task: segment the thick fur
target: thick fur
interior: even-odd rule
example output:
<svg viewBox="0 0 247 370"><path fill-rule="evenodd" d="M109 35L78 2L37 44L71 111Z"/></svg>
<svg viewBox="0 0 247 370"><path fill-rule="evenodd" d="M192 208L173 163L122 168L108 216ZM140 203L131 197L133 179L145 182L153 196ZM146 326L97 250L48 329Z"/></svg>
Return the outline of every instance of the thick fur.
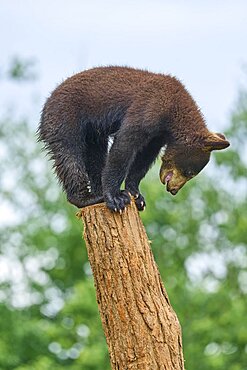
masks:
<svg viewBox="0 0 247 370"><path fill-rule="evenodd" d="M39 139L43 141L53 160L55 169L70 202L78 207L82 207L99 202L105 201L111 210L122 211L130 201L129 193L135 196L138 209L143 210L145 202L138 189L139 183L157 157L161 149L165 144L169 148L183 147L192 148L196 147L202 149L205 138L209 136L204 120L196 104L181 82L169 75L157 74L125 67L99 67L79 73L67 79L55 89L44 105L39 128ZM113 135L113 144L108 154L108 138ZM125 190L120 191L120 187L125 179ZM203 163L199 170L205 165L205 157ZM208 154L206 162L210 159Z"/></svg>

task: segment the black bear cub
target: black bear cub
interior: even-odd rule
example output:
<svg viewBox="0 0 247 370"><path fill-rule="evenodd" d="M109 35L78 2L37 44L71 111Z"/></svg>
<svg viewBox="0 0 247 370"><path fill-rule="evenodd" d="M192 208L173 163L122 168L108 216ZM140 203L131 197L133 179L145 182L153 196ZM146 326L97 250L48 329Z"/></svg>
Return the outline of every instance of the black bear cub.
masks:
<svg viewBox="0 0 247 370"><path fill-rule="evenodd" d="M180 81L173 77L125 67L100 67L81 72L67 79L54 90L44 106L38 131L40 140L42 140L51 155L57 175L67 195L68 201L77 206L81 207L105 201L110 211L121 212L130 202L130 195L134 196L138 210L145 209L145 201L139 190L139 184L158 155L162 147L166 146L165 153L162 157L162 165L160 171L161 182L167 185L167 190L174 196L186 182L199 173L209 160L211 151L227 148L230 144L223 135L209 132L206 126L202 115L195 102ZM120 190L121 185L125 179L125 190ZM113 144L109 150L109 140L111 136Z"/></svg>

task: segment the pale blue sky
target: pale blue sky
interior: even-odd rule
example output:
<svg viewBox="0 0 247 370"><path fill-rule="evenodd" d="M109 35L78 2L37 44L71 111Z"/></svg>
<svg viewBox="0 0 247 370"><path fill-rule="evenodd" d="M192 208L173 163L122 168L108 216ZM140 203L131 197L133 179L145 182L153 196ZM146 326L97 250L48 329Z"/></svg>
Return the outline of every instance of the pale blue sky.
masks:
<svg viewBox="0 0 247 370"><path fill-rule="evenodd" d="M210 128L216 131L225 126L243 76L241 72L243 64L247 62L247 1L242 0L224 1L162 0L138 1L60 0L35 0L15 0L7 1L1 0L0 5L0 44L1 48L0 63L6 68L11 57L15 55L25 58L35 57L38 62L37 69L40 74L40 80L33 85L16 85L0 79L0 108L2 113L14 100L19 112L26 115L32 113L33 121L37 122L41 106L51 90L64 78L76 72L93 66L113 64L134 66L175 75L181 79L200 105Z"/></svg>

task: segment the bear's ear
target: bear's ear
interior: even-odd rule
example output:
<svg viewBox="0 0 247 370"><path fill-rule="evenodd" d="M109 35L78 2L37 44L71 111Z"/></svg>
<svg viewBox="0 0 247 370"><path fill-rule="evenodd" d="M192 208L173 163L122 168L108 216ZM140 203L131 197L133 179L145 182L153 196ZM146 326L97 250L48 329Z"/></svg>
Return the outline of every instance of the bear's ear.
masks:
<svg viewBox="0 0 247 370"><path fill-rule="evenodd" d="M227 141L224 135L219 133L209 133L209 135L204 139L204 143L203 143L205 151L220 150L224 149L230 146L230 145L229 141Z"/></svg>

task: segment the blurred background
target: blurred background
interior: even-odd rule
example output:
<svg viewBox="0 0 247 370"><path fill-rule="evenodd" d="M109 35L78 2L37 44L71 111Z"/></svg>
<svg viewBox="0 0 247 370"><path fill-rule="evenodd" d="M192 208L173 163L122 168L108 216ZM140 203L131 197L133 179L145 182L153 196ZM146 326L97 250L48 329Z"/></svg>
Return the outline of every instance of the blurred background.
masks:
<svg viewBox="0 0 247 370"><path fill-rule="evenodd" d="M186 368L192 370L247 370L247 328L246 321L247 299L247 215L247 149L247 95L246 72L247 3L243 0L225 1L162 0L145 1L53 0L32 1L4 1L0 3L0 250L0 370L34 370L78 369L93 370L110 370L107 350L97 308L92 277L82 236L82 224L75 218L76 208L68 204L58 185L47 158L37 143L35 134L41 109L50 92L65 78L84 69L101 65L126 65L174 75L184 83L201 108L210 130L224 132L232 146L224 152L214 153L210 165L175 197L171 197L159 181L159 163L156 164L142 183L142 192L146 195L147 209L141 216L152 243L153 252L171 301L183 328L183 341Z"/></svg>

